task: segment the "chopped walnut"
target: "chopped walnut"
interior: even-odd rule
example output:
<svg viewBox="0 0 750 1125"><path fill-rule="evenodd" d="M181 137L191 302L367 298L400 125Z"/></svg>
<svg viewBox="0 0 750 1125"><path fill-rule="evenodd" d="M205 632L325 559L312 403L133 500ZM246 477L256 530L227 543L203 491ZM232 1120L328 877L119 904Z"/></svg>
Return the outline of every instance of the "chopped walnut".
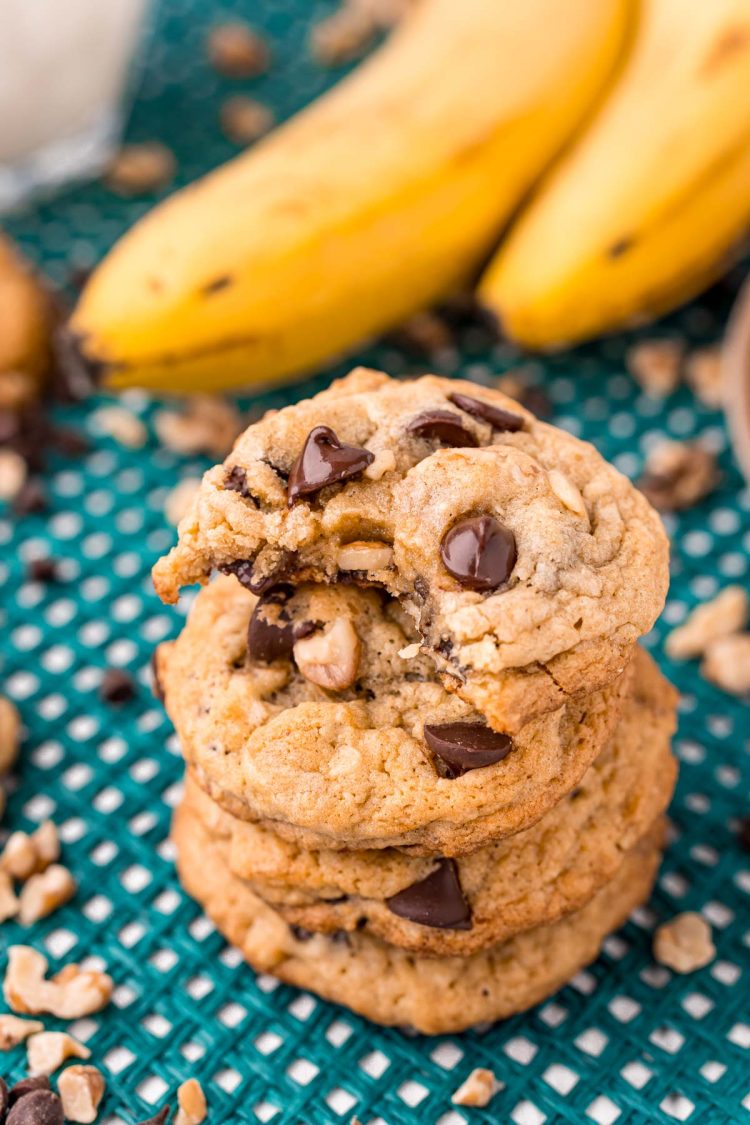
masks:
<svg viewBox="0 0 750 1125"><path fill-rule="evenodd" d="M12 880L8 873L0 868L0 922L6 921L10 918L15 917L19 908L19 902L14 890Z"/></svg>
<svg viewBox="0 0 750 1125"><path fill-rule="evenodd" d="M125 145L115 156L106 171L105 182L109 188L120 195L129 196L153 192L166 187L173 179L176 165L174 154L164 145L159 142L145 142L147 143Z"/></svg>
<svg viewBox="0 0 750 1125"><path fill-rule="evenodd" d="M20 717L16 708L12 702L0 695L0 774L6 774L14 765L19 752L21 726Z"/></svg>
<svg viewBox="0 0 750 1125"><path fill-rule="evenodd" d="M582 517L588 522L588 515L584 500L577 486L564 474L557 470L553 469L548 472L548 480L553 492L564 506L573 513Z"/></svg>
<svg viewBox="0 0 750 1125"><path fill-rule="evenodd" d="M264 39L248 25L239 21L216 25L210 32L207 45L209 60L218 73L226 77L235 78L245 78L256 77L268 70L270 63L270 51Z"/></svg>
<svg viewBox="0 0 750 1125"><path fill-rule="evenodd" d="M750 694L750 633L740 633L716 639L707 647L700 670L703 676L727 693L742 696Z"/></svg>
<svg viewBox="0 0 750 1125"><path fill-rule="evenodd" d="M25 483L27 476L27 464L21 455L13 450L0 449L0 501L13 501L20 493Z"/></svg>
<svg viewBox="0 0 750 1125"><path fill-rule="evenodd" d="M76 964L70 964L49 980L45 979L48 963L46 958L30 946L15 946L9 947L7 968L3 984L3 991L6 1001L13 1010L22 1014L48 1013L62 1019L77 1019L100 1010L109 1002L114 986L112 979L105 973L92 970L81 970Z"/></svg>
<svg viewBox="0 0 750 1125"><path fill-rule="evenodd" d="M37 870L42 871L60 858L60 842L56 825L49 819L40 825L32 835L31 839L37 855Z"/></svg>
<svg viewBox="0 0 750 1125"><path fill-rule="evenodd" d="M178 1111L175 1118L174 1125L199 1125L205 1120L207 1109L205 1096L199 1082L192 1078L181 1084L177 1091Z"/></svg>
<svg viewBox="0 0 750 1125"><path fill-rule="evenodd" d="M42 1031L29 1036L27 1043L28 1068L30 1075L50 1075L56 1070L70 1057L86 1059L90 1057L91 1051L66 1032Z"/></svg>
<svg viewBox="0 0 750 1125"><path fill-rule="evenodd" d="M653 950L656 961L680 973L688 973L705 966L715 958L716 950L712 941L711 927L699 913L685 912L659 927L654 935Z"/></svg>
<svg viewBox="0 0 750 1125"><path fill-rule="evenodd" d="M24 881L36 873L45 871L49 865L58 859L60 854L59 839L56 827L51 821L46 821L30 835L22 831L16 831L8 838L5 848L0 858L0 868L17 881Z"/></svg>
<svg viewBox="0 0 750 1125"><path fill-rule="evenodd" d="M274 123L274 114L268 106L254 99L244 95L236 95L227 99L220 108L220 121L222 130L228 139L238 145L249 145L271 130Z"/></svg>
<svg viewBox="0 0 750 1125"><path fill-rule="evenodd" d="M10 1050L33 1035L44 1030L42 1021L22 1019L9 1013L2 1013L0 1017L0 1051Z"/></svg>
<svg viewBox="0 0 750 1125"><path fill-rule="evenodd" d="M204 395L195 395L187 402L185 410L181 413L173 411L160 411L153 420L159 440L169 449L182 455L192 455L202 453L223 457L229 452L242 427L242 421L238 412L232 405L222 398Z"/></svg>
<svg viewBox="0 0 750 1125"><path fill-rule="evenodd" d="M637 485L650 502L661 511L674 511L688 508L696 504L713 491L720 479L714 454L697 443L664 442L656 447L648 456L644 473Z"/></svg>
<svg viewBox="0 0 750 1125"><path fill-rule="evenodd" d="M337 556L337 562L339 569L346 571L355 571L360 570L375 571L385 569L391 565L393 554L393 550L388 544L380 542L355 541L344 545L340 547Z"/></svg>
<svg viewBox="0 0 750 1125"><path fill-rule="evenodd" d="M200 478L186 478L179 482L169 493L165 501L164 510L165 517L170 524L177 526L190 509L200 487Z"/></svg>
<svg viewBox="0 0 750 1125"><path fill-rule="evenodd" d="M674 391L681 381L681 372L684 353L684 346L680 341L667 339L657 339L640 342L629 348L626 357L626 365L629 372L647 394L664 397Z"/></svg>
<svg viewBox="0 0 750 1125"><path fill-rule="evenodd" d="M94 419L101 431L123 446L134 449L143 447L146 443L148 436L146 426L140 418L126 407L117 405L101 407L95 411Z"/></svg>
<svg viewBox="0 0 750 1125"><path fill-rule="evenodd" d="M725 588L712 600L696 607L683 624L668 635L665 644L667 654L674 659L688 659L702 655L710 644L719 638L739 632L746 625L750 609L750 602L744 588L734 585Z"/></svg>
<svg viewBox="0 0 750 1125"><path fill-rule="evenodd" d="M699 400L709 407L715 409L721 407L723 400L723 378L721 348L717 345L698 349L690 354L686 362L686 380Z"/></svg>
<svg viewBox="0 0 750 1125"><path fill-rule="evenodd" d="M453 1104L470 1107L483 1107L487 1105L500 1087L492 1070L481 1068L475 1068L461 1086L456 1090L451 1099Z"/></svg>
<svg viewBox="0 0 750 1125"><path fill-rule="evenodd" d="M105 1092L105 1079L96 1067L76 1064L65 1069L59 1077L57 1082L59 1094L62 1100L65 1120L89 1125L96 1120L99 1105Z"/></svg>
<svg viewBox="0 0 750 1125"><path fill-rule="evenodd" d="M341 691L351 686L357 677L361 647L359 638L350 620L342 617L337 619L324 631L299 640L295 643L293 651L295 661L301 673L310 681L328 690Z"/></svg>
<svg viewBox="0 0 750 1125"><path fill-rule="evenodd" d="M24 886L19 899L19 920L24 925L30 925L52 913L72 898L77 888L76 881L67 868L58 864L53 864L42 873L33 875Z"/></svg>

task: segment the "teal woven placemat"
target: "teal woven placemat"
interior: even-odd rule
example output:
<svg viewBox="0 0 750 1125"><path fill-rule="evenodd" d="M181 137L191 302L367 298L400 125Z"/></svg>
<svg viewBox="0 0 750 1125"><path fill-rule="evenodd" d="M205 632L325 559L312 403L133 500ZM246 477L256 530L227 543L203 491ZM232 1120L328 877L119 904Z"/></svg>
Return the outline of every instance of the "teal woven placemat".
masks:
<svg viewBox="0 0 750 1125"><path fill-rule="evenodd" d="M190 1074L199 1077L209 1098L211 1122L349 1123L350 1118L399 1125L490 1121L532 1125L542 1122L744 1121L750 1117L750 1005L748 1001L748 859L736 841L737 821L748 809L750 730L747 708L703 682L693 664L673 665L663 656L662 637L691 607L729 582L748 583L750 499L728 452L723 421L682 389L663 402L643 396L624 372L624 336L552 360L525 365L526 376L549 394L557 423L592 441L627 474L637 476L648 447L665 436L682 439L700 435L719 451L724 483L707 502L668 523L674 546L672 590L664 616L646 642L683 693L677 751L683 768L673 811L675 833L653 901L607 944L601 959L545 1005L486 1032L431 1040L379 1029L340 1009L247 971L176 883L168 837L169 815L179 791L181 762L168 722L147 688L152 646L179 629L189 598L174 612L159 605L150 585L149 568L174 537L161 512L166 493L179 477L196 475L207 462L179 458L153 442L132 452L97 434L91 418L97 402L58 411L90 436L91 452L78 462L50 456L50 512L16 521L0 509L0 688L19 704L27 730L17 789L11 798L5 824L28 827L50 815L61 825L66 860L81 883L75 901L33 929L34 942L57 964L77 958L106 964L119 986L110 1009L73 1027L108 1077L102 1120L131 1122L148 1116ZM307 27L330 7L305 0L259 0L215 5L207 0L164 0L157 11L128 134L131 140L162 138L175 149L183 183L232 154L216 123L225 94L246 88L286 117L336 77L313 64L306 47ZM14 218L9 229L60 286L94 262L152 200L125 202L96 185L77 189ZM203 40L210 23L233 12L249 17L267 32L275 52L272 72L251 83L222 83L204 63ZM713 924L718 955L712 966L680 978L651 962L653 924L685 909L700 909ZM656 329L679 332L695 345L719 337L736 277ZM468 333L458 354L444 356L443 369L483 382L520 363L517 353L505 344L488 352ZM449 1097L473 1066L491 1066L504 1086L486 1110L452 1109ZM115 708L101 702L97 691L104 668L126 667L139 681L136 701ZM395 348L380 346L357 356L397 374L421 366ZM26 578L28 560L49 553L60 562L60 581L45 587ZM294 389L265 395L263 405L279 405L322 386L340 367ZM3 1058L10 1077L21 1077L24 1061L22 1050ZM13 923L0 931L2 947L29 936ZM129 403L148 420L154 406L133 394Z"/></svg>

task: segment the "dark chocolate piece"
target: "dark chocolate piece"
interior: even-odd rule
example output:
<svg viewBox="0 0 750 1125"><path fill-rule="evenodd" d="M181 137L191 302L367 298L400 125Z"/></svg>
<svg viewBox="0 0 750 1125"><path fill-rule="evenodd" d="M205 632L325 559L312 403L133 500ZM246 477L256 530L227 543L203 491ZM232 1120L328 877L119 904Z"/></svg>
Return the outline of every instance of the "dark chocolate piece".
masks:
<svg viewBox="0 0 750 1125"><path fill-rule="evenodd" d="M489 423L496 430L503 432L515 432L521 430L524 425L524 417L515 414L481 400L457 392L448 396L450 401L467 413Z"/></svg>
<svg viewBox="0 0 750 1125"><path fill-rule="evenodd" d="M477 440L474 434L463 426L460 417L452 411L435 409L425 411L413 418L406 427L407 432L421 438L438 441L444 445L456 447L477 447Z"/></svg>
<svg viewBox="0 0 750 1125"><path fill-rule="evenodd" d="M386 899L386 904L393 913L410 921L434 928L461 930L471 929L471 910L463 894L459 880L457 865L453 859L441 858L437 869L422 880Z"/></svg>
<svg viewBox="0 0 750 1125"><path fill-rule="evenodd" d="M345 481L360 473L372 463L375 454L361 448L342 444L333 430L329 427L320 425L311 429L300 454L294 464L289 475L287 491L288 503L290 507L301 497L311 495L328 485Z"/></svg>
<svg viewBox="0 0 750 1125"><path fill-rule="evenodd" d="M508 581L517 558L515 538L512 532L492 516L484 515L465 518L454 525L443 537L441 544L441 556L446 569L464 586L472 590L484 592L495 590Z"/></svg>
<svg viewBox="0 0 750 1125"><path fill-rule="evenodd" d="M514 747L509 734L495 731L485 724L476 722L451 722L439 724L425 724L424 737L429 748L445 767L448 777L455 778L471 770L494 764L504 759Z"/></svg>

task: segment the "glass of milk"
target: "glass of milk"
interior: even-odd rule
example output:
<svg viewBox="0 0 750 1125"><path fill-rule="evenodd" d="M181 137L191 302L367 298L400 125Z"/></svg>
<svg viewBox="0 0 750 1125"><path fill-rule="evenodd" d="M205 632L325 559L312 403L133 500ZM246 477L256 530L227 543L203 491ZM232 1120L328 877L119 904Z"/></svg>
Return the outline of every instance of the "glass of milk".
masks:
<svg viewBox="0 0 750 1125"><path fill-rule="evenodd" d="M0 0L0 212L14 207L33 191L97 173L106 163L116 145L122 120L122 100L148 0Z"/></svg>

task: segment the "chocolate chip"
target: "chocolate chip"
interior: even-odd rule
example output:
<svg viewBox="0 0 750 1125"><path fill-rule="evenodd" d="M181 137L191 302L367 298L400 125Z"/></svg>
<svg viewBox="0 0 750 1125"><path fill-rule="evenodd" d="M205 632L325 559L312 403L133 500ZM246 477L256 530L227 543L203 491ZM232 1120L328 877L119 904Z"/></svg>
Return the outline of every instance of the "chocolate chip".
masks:
<svg viewBox="0 0 750 1125"><path fill-rule="evenodd" d="M103 700L109 703L119 704L127 702L133 699L135 695L135 685L130 675L121 669L109 668L104 676L100 688L100 694Z"/></svg>
<svg viewBox="0 0 750 1125"><path fill-rule="evenodd" d="M149 1119L138 1123L138 1125L164 1125L168 1118L171 1111L169 1106L164 1106L156 1115Z"/></svg>
<svg viewBox="0 0 750 1125"><path fill-rule="evenodd" d="M440 442L445 445L457 447L476 447L477 443L476 437L462 425L460 417L451 411L435 409L422 412L410 421L406 428L409 433L428 440L432 439Z"/></svg>
<svg viewBox="0 0 750 1125"><path fill-rule="evenodd" d="M454 860L441 858L437 869L424 879L386 899L386 905L395 915L429 927L445 929L468 930L472 927L470 907L463 894L459 880L457 866Z"/></svg>
<svg viewBox="0 0 750 1125"><path fill-rule="evenodd" d="M314 933L312 931L296 925L290 925L289 928L295 940L301 942L306 942L310 940L314 937Z"/></svg>
<svg viewBox="0 0 750 1125"><path fill-rule="evenodd" d="M288 551L282 551L278 556L274 565L264 573L254 574L256 560L241 560L218 567L221 573L235 576L242 586L259 596L263 595L279 583L286 573L293 555Z"/></svg>
<svg viewBox="0 0 750 1125"><path fill-rule="evenodd" d="M250 656L257 660L268 663L278 660L291 658L293 647L296 639L294 625L285 606L291 591L284 586L270 591L258 601L251 616L248 628L247 644Z"/></svg>
<svg viewBox="0 0 750 1125"><path fill-rule="evenodd" d="M247 488L246 470L238 466L233 466L226 478L224 484L224 489L238 492L244 498L252 501L257 509L258 505L257 500Z"/></svg>
<svg viewBox="0 0 750 1125"><path fill-rule="evenodd" d="M327 485L344 481L360 473L372 463L375 454L361 448L342 444L333 430L329 427L321 425L313 428L308 435L302 450L290 472L287 489L288 503L290 508L299 497L314 494Z"/></svg>
<svg viewBox="0 0 750 1125"><path fill-rule="evenodd" d="M13 503L13 511L18 515L23 516L41 513L47 509L47 496L41 482L34 478L30 478L23 486Z"/></svg>
<svg viewBox="0 0 750 1125"><path fill-rule="evenodd" d="M16 1101L7 1116L6 1125L64 1125L64 1117L61 1099L57 1094L48 1089L38 1089L25 1095Z"/></svg>
<svg viewBox="0 0 750 1125"><path fill-rule="evenodd" d="M515 564L517 555L515 538L512 532L492 516L485 515L465 518L453 526L443 537L441 544L441 557L446 568L463 586L476 591L490 591L498 588L508 580Z"/></svg>
<svg viewBox="0 0 750 1125"><path fill-rule="evenodd" d="M482 723L470 722L452 722L440 724L425 724L424 729L425 741L432 752L445 766L448 777L455 778L471 770L497 763L504 759L513 748L513 742L509 735L494 730Z"/></svg>
<svg viewBox="0 0 750 1125"><path fill-rule="evenodd" d="M30 561L27 568L27 576L29 580L42 583L47 583L56 581L58 577L57 567L55 561L47 557L42 557Z"/></svg>
<svg viewBox="0 0 750 1125"><path fill-rule="evenodd" d="M738 838L741 846L745 851L750 852L750 817L746 817L740 820Z"/></svg>
<svg viewBox="0 0 750 1125"><path fill-rule="evenodd" d="M13 1106L16 1102L30 1093L39 1090L51 1090L51 1085L48 1076L37 1076L25 1078L19 1081L9 1090L8 1101L9 1106Z"/></svg>
<svg viewBox="0 0 750 1125"><path fill-rule="evenodd" d="M493 429L503 432L515 432L521 430L524 425L523 417L510 412L481 400L459 393L455 393L448 396L451 402L467 413L489 423Z"/></svg>

